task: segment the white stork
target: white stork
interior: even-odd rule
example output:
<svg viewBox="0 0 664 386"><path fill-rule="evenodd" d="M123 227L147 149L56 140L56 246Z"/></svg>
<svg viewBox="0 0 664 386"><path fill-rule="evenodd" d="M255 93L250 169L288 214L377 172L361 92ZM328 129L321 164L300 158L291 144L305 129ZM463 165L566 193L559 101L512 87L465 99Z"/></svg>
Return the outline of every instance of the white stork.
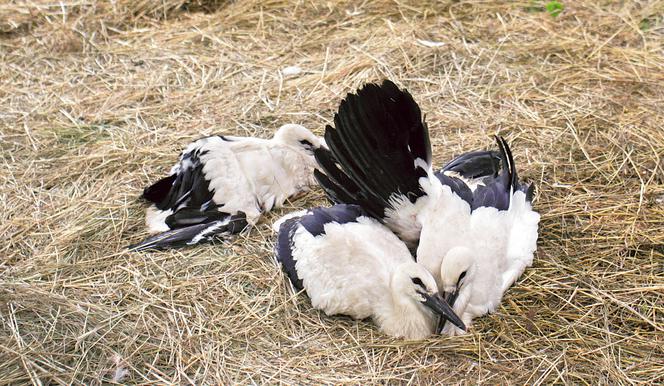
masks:
<svg viewBox="0 0 664 386"><path fill-rule="evenodd" d="M467 153L450 162L440 172L434 172L431 163L431 149L427 127L422 118L420 108L409 93L387 80L381 85L367 84L355 94L350 94L342 101L334 118L334 127L326 126L325 139L331 152L315 152L322 172L313 172L332 202L357 204L392 230L403 240L416 250L416 260L432 273L441 291L452 291L448 295L456 311L468 326L474 317L494 310L506 290L532 262L536 245L539 216L531 207L534 186L519 183L511 152L505 141L497 137L499 152L484 151ZM496 279L487 282L487 276Z"/></svg>
<svg viewBox="0 0 664 386"><path fill-rule="evenodd" d="M128 248L134 250L166 248L184 244L191 245L225 234L238 233L248 225L254 225L263 213L280 206L290 197L307 190L314 184L313 171L316 164L313 155L314 150L324 146L324 140L300 125L288 124L280 127L271 139L227 136L212 136L199 139L191 143L181 154L178 162L171 170L168 176L145 188L143 197L153 204L147 209L146 222L149 232L158 234Z"/></svg>
<svg viewBox="0 0 664 386"><path fill-rule="evenodd" d="M337 205L327 208L317 208L287 216L275 224L279 229L275 255L296 291L305 290L314 308L322 310L328 315L342 314L357 319L372 318L381 330L388 335L410 339L423 339L432 334L441 323L437 324L438 318L449 320L460 329L465 329L464 325L448 304L440 297L437 285L433 277L425 268L414 261L407 247L394 233L374 219L365 215L362 209L355 205Z"/></svg>

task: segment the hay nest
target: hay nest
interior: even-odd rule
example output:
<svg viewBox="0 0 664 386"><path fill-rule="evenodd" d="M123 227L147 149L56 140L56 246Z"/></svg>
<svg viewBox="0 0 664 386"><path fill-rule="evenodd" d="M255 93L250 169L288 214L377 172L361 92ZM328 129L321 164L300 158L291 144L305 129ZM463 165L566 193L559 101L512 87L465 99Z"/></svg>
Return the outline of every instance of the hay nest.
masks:
<svg viewBox="0 0 664 386"><path fill-rule="evenodd" d="M564 3L564 11L541 1L328 2L164 0L157 2L122 0L108 2L31 0L0 4L0 126L2 167L0 171L0 383L278 383L505 383L655 383L664 381L664 39L663 1ZM317 189L267 217L257 228L228 242L175 251L129 254L122 247L145 236L140 189L166 172L185 143L200 136L215 133L268 136L282 123L298 122L321 133L344 94L367 82L388 77L411 90L427 115L436 159L440 163L461 151L492 146L491 133L504 134L511 143L522 176L537 182L536 208L542 213L541 237L535 263L508 292L498 312L476 320L473 330L464 337L411 342L386 338L370 323L329 317L311 308L305 296L293 297L271 259L274 240L268 225L288 210L324 203Z"/></svg>

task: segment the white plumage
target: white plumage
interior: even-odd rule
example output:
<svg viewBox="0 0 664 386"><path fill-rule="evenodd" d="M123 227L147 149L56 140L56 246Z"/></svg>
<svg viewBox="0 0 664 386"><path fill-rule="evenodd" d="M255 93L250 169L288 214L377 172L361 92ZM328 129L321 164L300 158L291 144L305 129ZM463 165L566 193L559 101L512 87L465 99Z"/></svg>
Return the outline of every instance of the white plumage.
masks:
<svg viewBox="0 0 664 386"><path fill-rule="evenodd" d="M279 222L280 226L276 257L283 267L294 287L298 290L304 289L310 298L313 307L322 310L328 315L344 314L359 319L371 317L383 332L392 336L410 339L423 339L435 332L437 317L441 314L463 329L457 316L452 313L450 307L439 297L436 282L428 271L414 261L405 244L387 228L374 219L366 216L359 207L351 205L337 205L330 208L317 208L299 216L291 216Z"/></svg>
<svg viewBox="0 0 664 386"><path fill-rule="evenodd" d="M416 260L433 273L439 287L466 325L470 325L473 318L495 311L499 305L505 292L532 263L538 236L539 214L533 211L525 190L514 191L509 182L502 184L498 176L490 182L506 188L508 208L500 209L491 205L472 208L469 203L453 192L429 171L430 178L420 181L427 198L418 218L422 230ZM466 179L466 183L474 194L478 187L487 185L474 179ZM443 331L451 335L459 334L464 332L449 325ZM500 200L488 200L493 203Z"/></svg>
<svg viewBox="0 0 664 386"><path fill-rule="evenodd" d="M226 136L210 136L193 142L181 153L179 161L171 170L169 176L146 188L143 197L153 203L146 211L146 224L150 233L163 233L131 247L135 249L161 248L183 243L188 244L207 240L220 233L234 233L242 229L246 223L253 225L258 221L262 213L282 205L287 199L305 191L314 183L313 170L316 164L313 155L313 150L324 146L324 141L300 125L288 124L279 128L272 139ZM231 231L227 225L219 225L232 216L234 226ZM204 224L210 224L212 231Z"/></svg>
<svg viewBox="0 0 664 386"><path fill-rule="evenodd" d="M439 202L433 201L432 205L436 206L444 201L447 209L443 216L428 215L436 213L424 211L421 242L417 251L418 261L433 273L441 290L466 325L470 325L474 318L496 310L505 292L532 262L537 240L539 215L532 210L524 192L518 191L513 194L510 207L506 210L499 210L493 207L481 207L471 211L468 204L449 191L449 187L439 186L444 196ZM463 332L448 325L443 332L453 335ZM435 235L428 234L429 230L442 229L446 230Z"/></svg>

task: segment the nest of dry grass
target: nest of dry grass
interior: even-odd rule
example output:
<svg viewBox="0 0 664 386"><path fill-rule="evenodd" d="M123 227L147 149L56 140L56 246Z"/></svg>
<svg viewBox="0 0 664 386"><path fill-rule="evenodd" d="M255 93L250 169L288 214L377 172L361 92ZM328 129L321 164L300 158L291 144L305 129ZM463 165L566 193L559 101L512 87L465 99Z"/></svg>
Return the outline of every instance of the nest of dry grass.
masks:
<svg viewBox="0 0 664 386"><path fill-rule="evenodd" d="M664 31L663 1L609 2L565 2L564 12L554 18L539 1L364 2L208 1L165 0L158 2L122 0L112 1L11 1L0 6L0 140L2 165L0 177L0 383L260 383L591 383L656 383L664 381ZM366 82L388 77L409 88L427 113L435 154L439 163L464 150L492 146L490 135L499 131L511 142L521 174L538 185L537 209L542 213L540 246L533 265L509 291L497 313L476 320L473 331L463 337L411 342L389 339L367 322L327 317L312 308L305 297L292 297L271 258L273 239L268 224L288 210L322 203L322 191L315 190L265 219L259 227L229 242L181 250L142 254L128 253L122 247L145 236L140 189L168 169L185 142L209 133L267 136L282 123L297 122L321 132L344 94ZM279 70L297 65L303 72L285 77Z"/></svg>

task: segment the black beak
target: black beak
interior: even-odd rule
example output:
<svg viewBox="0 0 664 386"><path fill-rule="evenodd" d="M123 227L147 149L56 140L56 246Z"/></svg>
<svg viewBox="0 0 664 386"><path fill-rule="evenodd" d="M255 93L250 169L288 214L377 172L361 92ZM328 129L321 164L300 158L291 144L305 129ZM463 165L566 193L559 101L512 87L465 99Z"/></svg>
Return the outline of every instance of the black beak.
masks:
<svg viewBox="0 0 664 386"><path fill-rule="evenodd" d="M423 292L419 292L425 299L422 303L433 311L440 316L438 326L436 333L439 333L438 328L442 329L441 325L442 326L447 319L456 326L461 329L465 331L466 327L462 321L455 313L448 303L441 298L439 294L434 295L430 295Z"/></svg>
<svg viewBox="0 0 664 386"><path fill-rule="evenodd" d="M444 301L451 306L453 306L457 298L459 293L459 290L458 285L454 292L449 292L444 294ZM437 335L441 333L447 320L448 319L446 319L442 317L439 320L438 325L436 331Z"/></svg>

